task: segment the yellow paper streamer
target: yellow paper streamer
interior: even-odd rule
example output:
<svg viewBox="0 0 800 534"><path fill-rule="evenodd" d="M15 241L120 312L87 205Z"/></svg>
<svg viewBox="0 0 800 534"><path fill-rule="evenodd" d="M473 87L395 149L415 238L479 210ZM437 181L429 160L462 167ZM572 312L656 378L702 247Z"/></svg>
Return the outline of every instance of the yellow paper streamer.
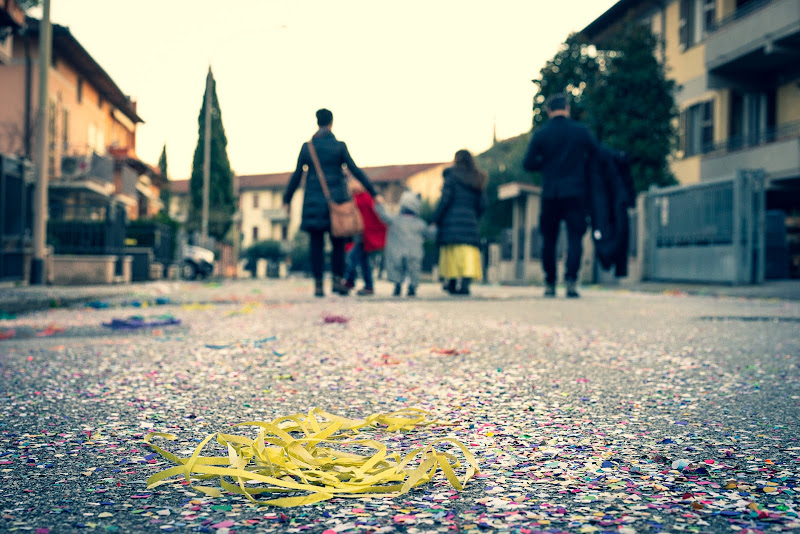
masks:
<svg viewBox="0 0 800 534"><path fill-rule="evenodd" d="M254 504L284 507L297 507L339 497L359 497L365 495L396 497L431 481L439 469L454 488L460 491L479 470L478 462L462 443L452 438L439 438L402 456L388 450L386 444L370 439L357 439L360 429L385 427L388 432L408 432L420 427L446 424L435 419L429 411L411 408L388 413L370 415L365 419L348 419L316 408L305 414L295 414L278 418L268 422L244 422L234 426L252 426L258 429L256 439L232 434L217 433L206 437L188 458L181 458L151 443L154 437L175 440L175 435L155 432L148 433L143 440L161 456L177 465L150 476L147 481L148 488L176 481L172 478L182 475L189 484L194 480L218 479L220 488L193 484L193 489L214 497L222 496L221 490L244 495ZM463 466L454 455L437 450L433 446L448 443L460 449L469 466L460 479L455 471ZM201 451L214 438L220 445L227 449L227 456L202 456ZM303 494L260 501L254 497L263 493L299 493ZM375 450L374 454L347 452L346 447ZM417 467L410 465L418 459Z"/></svg>

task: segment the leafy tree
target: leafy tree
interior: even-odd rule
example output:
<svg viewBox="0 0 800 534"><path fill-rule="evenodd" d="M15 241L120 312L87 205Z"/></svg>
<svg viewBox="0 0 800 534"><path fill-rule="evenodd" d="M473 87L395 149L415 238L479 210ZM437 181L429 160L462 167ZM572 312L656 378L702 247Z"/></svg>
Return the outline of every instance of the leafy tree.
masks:
<svg viewBox="0 0 800 534"><path fill-rule="evenodd" d="M210 174L209 197L209 235L221 241L229 232L233 224L232 217L236 209L233 188L233 175L227 153L227 142L222 121L221 112L216 92L216 85L210 70L211 80L211 107ZM204 106L201 105L198 122L199 133L197 146L194 153L190 183L190 206L187 224L190 231L200 231L202 225L203 175L204 144L205 138L205 117Z"/></svg>
<svg viewBox="0 0 800 534"><path fill-rule="evenodd" d="M638 24L628 23L610 46L614 51L608 58L605 72L598 79L597 85L590 93L588 106L588 122L599 140L608 146L627 152L631 162L631 172L637 192L646 190L652 185L664 186L677 183L668 166L667 159L676 144L677 132L675 127L678 111L674 100L675 82L666 77L666 69L654 54L659 42L648 28Z"/></svg>
<svg viewBox="0 0 800 534"><path fill-rule="evenodd" d="M161 174L165 181L160 192L160 198L163 205L162 212L169 214L169 208L171 198L171 194L169 180L167 172L167 163L166 144L164 144L160 157L158 161L158 165Z"/></svg>
<svg viewBox="0 0 800 534"><path fill-rule="evenodd" d="M540 71L540 77L532 82L538 87L533 102L533 131L547 121L544 102L552 94L563 92L570 94L572 117L587 123L600 140L611 147L624 150L629 154L637 191L646 190L652 184L667 185L675 182L667 167L667 158L676 141L674 122L677 113L673 95L676 84L666 78L666 68L653 55L658 42L646 27L629 25L607 51L595 51L575 34L569 36L552 59ZM532 134L528 133L498 143L477 157L478 164L489 173L487 190L488 208L481 222L481 232L484 237L496 240L502 230L511 226L511 211L507 201L497 201L497 187L503 184L514 181L537 185L541 183L540 175L528 173L521 166Z"/></svg>
<svg viewBox="0 0 800 534"><path fill-rule="evenodd" d="M17 3L20 8L25 11L34 7L38 6L41 2L41 0L17 0Z"/></svg>
<svg viewBox="0 0 800 534"><path fill-rule="evenodd" d="M251 245L244 251L243 256L255 259L264 259L277 261L285 258L287 254L284 245L281 241L272 239L257 241Z"/></svg>
<svg viewBox="0 0 800 534"><path fill-rule="evenodd" d="M307 233L302 231L296 233L290 245L289 254L290 266L290 270L294 272L310 272L311 268L309 242L310 240Z"/></svg>
<svg viewBox="0 0 800 534"><path fill-rule="evenodd" d="M251 272L252 277L256 277L257 263L259 259L265 259L268 263L267 271L270 272L270 267L277 269L276 263L287 258L287 251L283 243L278 240L269 239L260 241L254 243L244 250L242 257L246 259L245 269Z"/></svg>
<svg viewBox="0 0 800 534"><path fill-rule="evenodd" d="M591 54L589 48L581 42L577 34L569 35L556 54L540 71L540 77L531 81L537 86L537 92L533 101L533 125L534 129L545 123L547 119L544 104L548 97L557 93L564 92L572 96L571 106L572 116L582 121L585 116L585 93L590 92L595 83L597 77L602 70L604 61L602 55Z"/></svg>

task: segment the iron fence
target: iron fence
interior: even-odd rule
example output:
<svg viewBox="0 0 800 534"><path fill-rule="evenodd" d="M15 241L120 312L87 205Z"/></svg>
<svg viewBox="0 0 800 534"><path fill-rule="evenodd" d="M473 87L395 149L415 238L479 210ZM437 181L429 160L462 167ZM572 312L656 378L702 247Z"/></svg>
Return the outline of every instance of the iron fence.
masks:
<svg viewBox="0 0 800 534"><path fill-rule="evenodd" d="M32 247L33 205L34 183L31 164L25 160L0 154L0 281L23 281L28 277L29 260L33 252Z"/></svg>
<svg viewBox="0 0 800 534"><path fill-rule="evenodd" d="M177 235L170 226L162 223L146 221L147 222L131 221L127 227L126 232L126 246L146 247L153 250L153 258L155 262L161 263L165 267L174 263L176 254L177 244Z"/></svg>
<svg viewBox="0 0 800 534"><path fill-rule="evenodd" d="M116 255L118 259L115 271L116 275L122 275L122 265L125 243L125 237L127 218L124 208L114 201L100 209L96 206L85 206L86 210L81 210L81 206L75 206L75 212L85 211L104 216L100 220L84 220L51 218L47 225L47 241L53 248L55 254L75 254Z"/></svg>
<svg viewBox="0 0 800 534"><path fill-rule="evenodd" d="M730 244L733 238L734 186L733 181L700 184L687 188L681 188L668 192L652 194L652 204L658 224L653 228L657 247L718 244Z"/></svg>
<svg viewBox="0 0 800 534"><path fill-rule="evenodd" d="M645 201L645 212L647 231L645 274L646 279L698 282L719 282L735 284L758 283L764 280L764 227L765 209L764 172L741 170L730 178L690 185L658 189L648 192Z"/></svg>

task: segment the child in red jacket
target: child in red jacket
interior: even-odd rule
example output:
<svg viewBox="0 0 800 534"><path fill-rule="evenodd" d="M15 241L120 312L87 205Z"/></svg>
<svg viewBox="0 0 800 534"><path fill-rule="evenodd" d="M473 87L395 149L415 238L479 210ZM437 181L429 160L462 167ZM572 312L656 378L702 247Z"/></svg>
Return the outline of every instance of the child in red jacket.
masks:
<svg viewBox="0 0 800 534"><path fill-rule="evenodd" d="M347 265L344 276L344 288L353 289L358 267L360 267L365 286L356 293L360 295L374 295L372 271L370 264L370 254L384 249L386 238L386 226L378 216L375 210L374 200L359 182L351 179L350 187L353 198L361 214L364 224L363 234L355 237L353 246L348 253Z"/></svg>

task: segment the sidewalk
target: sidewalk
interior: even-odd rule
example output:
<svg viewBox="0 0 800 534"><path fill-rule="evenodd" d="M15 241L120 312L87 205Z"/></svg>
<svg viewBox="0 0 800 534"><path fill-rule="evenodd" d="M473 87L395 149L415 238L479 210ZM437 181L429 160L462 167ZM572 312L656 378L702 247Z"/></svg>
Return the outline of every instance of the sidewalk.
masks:
<svg viewBox="0 0 800 534"><path fill-rule="evenodd" d="M93 286L50 286L0 287L0 314L16 314L44 310L49 308L74 306L93 301L151 299L161 297L185 297L189 291L198 298L205 284L194 282L157 281L145 283ZM621 291L753 299L772 299L800 301L800 280L779 280L758 285L738 286L660 282L622 283L618 285L590 285L583 288L585 292ZM496 296L508 295L510 290L517 296L527 295L539 296L541 288L534 286L500 286L480 285L480 292ZM302 279L292 279L293 290L283 296L289 298L307 295L302 286L307 281L310 289L311 282ZM232 290L241 282L259 282L248 279L243 281L227 280L222 284L231 284ZM263 281L265 289L278 281L268 279Z"/></svg>
<svg viewBox="0 0 800 534"><path fill-rule="evenodd" d="M144 295L153 295L158 283L147 283L143 284L129 284L86 286L46 286L0 287L0 313L13 314L30 312L59 307L66 307L91 301L115 298L133 298Z"/></svg>
<svg viewBox="0 0 800 534"><path fill-rule="evenodd" d="M598 286L641 292L659 293L670 292L678 292L700 296L720 296L751 299L776 299L796 301L800 299L800 279L793 279L789 280L771 280L758 285L743 285L739 286L708 284L698 284L662 282L643 282L626 284L624 282L618 286Z"/></svg>

